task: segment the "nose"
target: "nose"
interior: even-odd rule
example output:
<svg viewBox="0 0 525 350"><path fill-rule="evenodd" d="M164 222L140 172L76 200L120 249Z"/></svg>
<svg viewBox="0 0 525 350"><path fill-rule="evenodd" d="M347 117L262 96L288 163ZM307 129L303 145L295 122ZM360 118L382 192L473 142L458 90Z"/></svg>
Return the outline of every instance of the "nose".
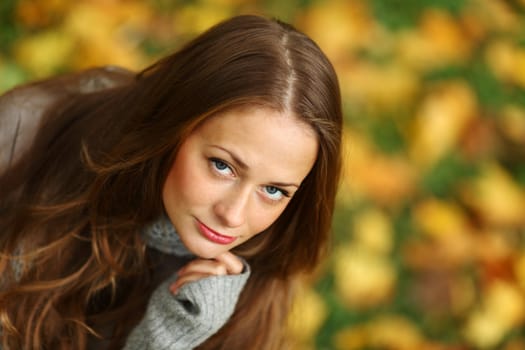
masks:
<svg viewBox="0 0 525 350"><path fill-rule="evenodd" d="M233 190L218 201L214 206L214 210L215 214L223 225L234 228L234 227L238 227L245 223L250 195L250 191L247 189L242 189Z"/></svg>

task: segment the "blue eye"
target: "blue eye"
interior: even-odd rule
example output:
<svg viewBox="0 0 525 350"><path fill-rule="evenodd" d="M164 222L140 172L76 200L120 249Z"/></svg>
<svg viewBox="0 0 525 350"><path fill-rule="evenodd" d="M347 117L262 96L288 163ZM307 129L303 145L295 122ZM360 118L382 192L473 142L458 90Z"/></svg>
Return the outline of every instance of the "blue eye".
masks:
<svg viewBox="0 0 525 350"><path fill-rule="evenodd" d="M229 175L233 174L233 172L229 165L225 162L219 159L213 158L211 158L210 161L214 170L220 174L223 175Z"/></svg>
<svg viewBox="0 0 525 350"><path fill-rule="evenodd" d="M281 199L285 196L288 196L286 192L274 186L265 186L264 185L263 190L267 196L269 198L274 201L277 201Z"/></svg>

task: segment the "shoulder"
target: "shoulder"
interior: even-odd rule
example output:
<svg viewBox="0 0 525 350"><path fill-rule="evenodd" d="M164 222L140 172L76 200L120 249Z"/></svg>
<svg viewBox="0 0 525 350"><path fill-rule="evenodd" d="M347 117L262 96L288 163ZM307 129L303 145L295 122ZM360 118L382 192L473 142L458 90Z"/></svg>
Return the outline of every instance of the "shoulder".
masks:
<svg viewBox="0 0 525 350"><path fill-rule="evenodd" d="M59 86L59 89L62 89L64 93L88 93L119 86L127 84L133 81L136 74L124 68L116 66L105 66L103 67L93 68L77 73L70 74L55 78Z"/></svg>
<svg viewBox="0 0 525 350"><path fill-rule="evenodd" d="M64 75L20 86L13 89L0 96L0 173L16 160L30 145L42 121L44 114L55 102L72 94L85 94L127 84L133 81L135 74L123 68L112 66L101 67L89 69L81 72Z"/></svg>

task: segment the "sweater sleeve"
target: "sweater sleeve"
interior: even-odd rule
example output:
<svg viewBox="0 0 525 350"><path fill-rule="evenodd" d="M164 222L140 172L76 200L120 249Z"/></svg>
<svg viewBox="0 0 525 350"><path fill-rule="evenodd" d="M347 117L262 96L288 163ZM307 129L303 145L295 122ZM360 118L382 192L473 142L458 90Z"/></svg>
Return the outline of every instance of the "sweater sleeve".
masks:
<svg viewBox="0 0 525 350"><path fill-rule="evenodd" d="M169 290L169 286L176 278L176 274L158 286L151 297L145 315L139 324L133 329L126 342L124 350L186 350L195 348L219 330L232 315L239 296L250 274L249 269L245 268L245 272L237 275L212 276L183 285L174 296Z"/></svg>

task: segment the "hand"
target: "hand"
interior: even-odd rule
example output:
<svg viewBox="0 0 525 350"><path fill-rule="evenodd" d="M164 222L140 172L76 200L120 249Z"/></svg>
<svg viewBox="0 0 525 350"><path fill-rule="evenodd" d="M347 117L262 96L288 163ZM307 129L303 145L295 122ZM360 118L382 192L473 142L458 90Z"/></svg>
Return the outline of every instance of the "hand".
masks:
<svg viewBox="0 0 525 350"><path fill-rule="evenodd" d="M225 252L212 259L197 259L193 260L183 267L178 272L178 277L176 281L170 285L170 290L174 295L180 287L189 282L195 281L210 276L217 275L240 274L243 270L243 262L236 256L229 252Z"/></svg>

